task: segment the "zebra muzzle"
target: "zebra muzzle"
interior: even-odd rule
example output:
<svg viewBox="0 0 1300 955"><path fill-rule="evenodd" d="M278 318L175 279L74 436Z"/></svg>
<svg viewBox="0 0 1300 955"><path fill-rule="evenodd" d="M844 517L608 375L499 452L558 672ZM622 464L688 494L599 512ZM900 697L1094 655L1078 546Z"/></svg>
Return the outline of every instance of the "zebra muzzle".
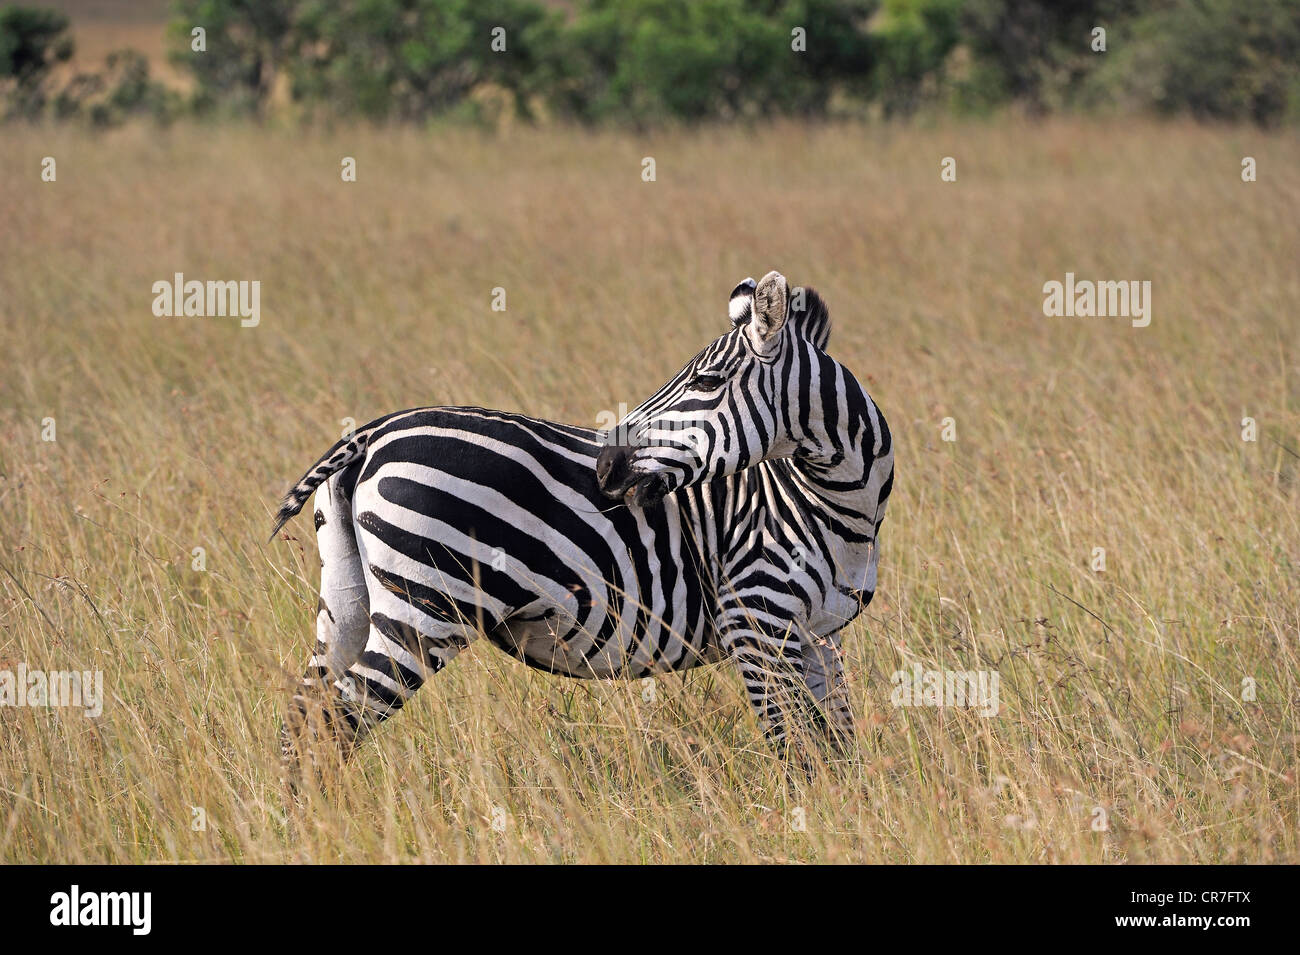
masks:
<svg viewBox="0 0 1300 955"><path fill-rule="evenodd" d="M596 470L598 487L608 497L621 500L634 481L634 476L631 469L631 459L634 448L624 445L608 445L601 450L597 457Z"/></svg>
<svg viewBox="0 0 1300 955"><path fill-rule="evenodd" d="M670 481L661 473L646 474L634 471L631 463L635 448L623 445L603 447L597 458L596 468L598 487L609 498L623 501L631 506L652 507L658 504L671 489Z"/></svg>
<svg viewBox="0 0 1300 955"><path fill-rule="evenodd" d="M669 483L662 474L656 473L639 478L626 493L625 499L629 505L639 507L655 507L661 502L670 489Z"/></svg>

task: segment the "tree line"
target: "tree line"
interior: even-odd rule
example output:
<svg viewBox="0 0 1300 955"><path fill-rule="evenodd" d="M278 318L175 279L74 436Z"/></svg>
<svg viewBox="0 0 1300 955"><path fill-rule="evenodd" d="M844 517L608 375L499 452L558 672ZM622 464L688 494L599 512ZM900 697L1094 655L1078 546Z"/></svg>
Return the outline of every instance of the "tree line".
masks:
<svg viewBox="0 0 1300 955"><path fill-rule="evenodd" d="M480 122L505 114L528 120L634 124L734 120L770 115L900 117L930 112L980 115L1013 105L1034 114L1090 110L1184 114L1207 120L1243 120L1271 126L1300 119L1300 4L1292 0L570 0L177 0L169 33L170 57L191 79L188 90L171 89L151 76L148 58L130 49L111 54L101 71L61 77L58 66L73 55L67 16L53 10L0 6L0 116L78 118L108 125L140 113L164 120L183 115L264 115L283 110L308 118L352 115L380 121L420 122L441 116Z"/></svg>

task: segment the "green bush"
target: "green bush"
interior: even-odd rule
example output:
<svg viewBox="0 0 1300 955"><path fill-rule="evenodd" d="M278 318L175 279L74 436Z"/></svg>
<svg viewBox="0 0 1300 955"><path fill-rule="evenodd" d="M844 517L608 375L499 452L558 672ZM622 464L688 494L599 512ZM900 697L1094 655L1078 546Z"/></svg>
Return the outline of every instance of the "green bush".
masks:
<svg viewBox="0 0 1300 955"><path fill-rule="evenodd" d="M802 0L766 3L747 0L593 0L583 5L559 43L552 98L561 109L586 120L619 119L642 121L671 118L688 120L770 113L824 113L832 95L839 89L863 90L870 75L874 55L866 25L876 0ZM796 50L796 27L803 31Z"/></svg>
<svg viewBox="0 0 1300 955"><path fill-rule="evenodd" d="M699 119L761 113L821 113L838 90L866 93L875 52L867 24L878 0L589 0L577 4L569 17L534 0L315 0L180 0L173 32L181 47L173 57L196 77L198 105L257 111L266 105L277 76L287 75L294 98L307 105L380 118L416 119L456 109L479 87L505 89L525 116L536 103L584 120ZM208 53L189 51L190 31L197 25L207 30ZM492 49L493 30L505 29L505 51ZM806 49L792 50L794 29L806 31Z"/></svg>
<svg viewBox="0 0 1300 955"><path fill-rule="evenodd" d="M73 52L73 42L67 31L69 23L67 16L57 11L7 6L0 9L0 119L16 116L35 117L41 113L47 103L49 74L54 65L69 59Z"/></svg>
<svg viewBox="0 0 1300 955"><path fill-rule="evenodd" d="M960 40L959 20L963 0L885 0L881 15L873 26L872 34L876 51L876 67L871 88L873 96L880 102L886 115L909 114L918 108L927 94L936 95L947 58ZM927 92L924 85L930 81L935 88Z"/></svg>
<svg viewBox="0 0 1300 955"><path fill-rule="evenodd" d="M331 110L383 119L419 119L454 108L479 86L495 85L510 91L521 111L527 112L529 99L538 89L537 76L559 25L559 15L529 0L313 0L286 6L285 16L276 20L277 34L272 47L276 64L287 72L294 98L309 104L327 104ZM264 101L269 89L265 82L246 89ZM201 0L206 5L230 4L233 0ZM213 95L221 95L220 87L204 84ZM239 38L246 48L251 46L246 34ZM494 39L505 46L504 50L492 48Z"/></svg>
<svg viewBox="0 0 1300 955"><path fill-rule="evenodd" d="M1018 102L1034 113L1045 113L1073 105L1089 76L1101 67L1122 39L1125 26L1144 0L964 0L960 15L960 32L974 59L970 79L959 92L962 101L975 107L1006 102ZM1107 53L1092 50L1092 29L1102 27L1107 32Z"/></svg>
<svg viewBox="0 0 1300 955"><path fill-rule="evenodd" d="M171 57L173 62L191 73L196 83L195 107L205 109L220 105L234 111L260 111L266 107L278 72L292 65L301 51L296 46L295 20L303 4L296 0L177 0L171 31L176 45ZM193 51L191 31L198 26L205 31L205 51Z"/></svg>
<svg viewBox="0 0 1300 955"><path fill-rule="evenodd" d="M195 106L262 111L276 87L287 89L304 108L397 120L472 115L487 98L527 117L539 107L587 122L653 123L782 114L806 116L875 104L884 115L909 115L923 106L981 112L1015 102L1036 113L1118 102L1142 109L1273 123L1300 113L1300 3L1292 0L582 0L560 5L532 0L178 0L175 33L184 46L174 55L196 78ZM207 53L189 51L190 31L197 25L207 29ZM1108 32L1105 53L1091 49L1096 26ZM505 51L492 49L493 30L505 29Z"/></svg>
<svg viewBox="0 0 1300 955"><path fill-rule="evenodd" d="M1177 0L1136 19L1131 28L1131 36L1114 50L1115 58L1090 86L1088 100L1093 106L1116 101L1131 109L1152 110L1166 114L1185 113L1201 119L1225 120L1248 119L1265 126L1300 118L1300 4L1288 0Z"/></svg>
<svg viewBox="0 0 1300 955"><path fill-rule="evenodd" d="M113 51L107 56L103 73L78 73L61 87L50 102L55 118L85 120L96 126L117 126L131 117L146 116L166 124L178 115L182 107L180 94L151 79L148 60L143 54L131 49Z"/></svg>

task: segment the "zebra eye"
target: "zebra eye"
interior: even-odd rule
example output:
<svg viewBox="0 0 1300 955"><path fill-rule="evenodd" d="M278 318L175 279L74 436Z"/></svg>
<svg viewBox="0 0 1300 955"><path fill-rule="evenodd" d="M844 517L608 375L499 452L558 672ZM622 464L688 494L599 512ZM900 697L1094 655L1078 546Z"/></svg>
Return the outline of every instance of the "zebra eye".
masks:
<svg viewBox="0 0 1300 955"><path fill-rule="evenodd" d="M718 375L699 373L694 376L687 385L691 390L703 392L710 392L715 391L722 387L726 382L726 378Z"/></svg>

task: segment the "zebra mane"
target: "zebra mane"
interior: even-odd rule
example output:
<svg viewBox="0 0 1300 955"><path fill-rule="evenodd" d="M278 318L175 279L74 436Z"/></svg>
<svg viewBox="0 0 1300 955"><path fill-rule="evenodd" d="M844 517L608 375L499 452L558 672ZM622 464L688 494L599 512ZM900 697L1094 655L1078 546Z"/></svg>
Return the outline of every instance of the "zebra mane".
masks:
<svg viewBox="0 0 1300 955"><path fill-rule="evenodd" d="M789 320L799 335L812 343L821 351L826 351L830 332L830 321L828 307L815 289L806 286L802 288L803 294L802 309L798 308L797 291L791 298Z"/></svg>
<svg viewBox="0 0 1300 955"><path fill-rule="evenodd" d="M796 294L791 295L791 304L788 318L797 333L823 351L827 349L830 331L830 323L828 307L815 289L806 286L794 290ZM754 295L757 284L751 276L740 283L731 292L729 303L729 315L734 328L739 328L752 320ZM802 290L802 308L796 295Z"/></svg>

